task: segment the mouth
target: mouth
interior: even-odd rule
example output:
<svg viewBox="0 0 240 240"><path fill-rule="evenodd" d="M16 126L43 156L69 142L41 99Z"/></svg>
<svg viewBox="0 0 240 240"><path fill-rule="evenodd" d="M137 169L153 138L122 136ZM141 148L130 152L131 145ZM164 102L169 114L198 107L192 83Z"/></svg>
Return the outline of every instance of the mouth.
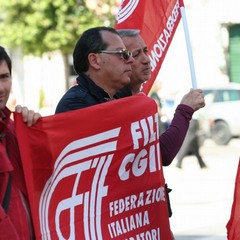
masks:
<svg viewBox="0 0 240 240"><path fill-rule="evenodd" d="M4 100L5 99L5 95L4 94L0 94L0 101Z"/></svg>
<svg viewBox="0 0 240 240"><path fill-rule="evenodd" d="M144 68L143 71L145 73L150 74L151 70L149 67L148 68Z"/></svg>
<svg viewBox="0 0 240 240"><path fill-rule="evenodd" d="M130 69L129 69L124 72L131 74L132 74L132 70Z"/></svg>

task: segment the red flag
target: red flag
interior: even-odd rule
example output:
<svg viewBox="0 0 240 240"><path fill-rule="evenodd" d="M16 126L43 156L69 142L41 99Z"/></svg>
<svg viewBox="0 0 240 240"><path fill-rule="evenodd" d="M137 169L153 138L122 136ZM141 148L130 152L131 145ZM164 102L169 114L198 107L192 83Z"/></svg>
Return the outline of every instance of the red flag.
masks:
<svg viewBox="0 0 240 240"><path fill-rule="evenodd" d="M21 115L15 114L16 128L28 191L36 235L37 239L122 239L126 240L143 239L159 239L170 240L171 236L165 192L165 186L160 155L157 108L155 101L143 95L137 95L130 97L98 105L83 109L41 118L38 123L29 128L22 121Z"/></svg>
<svg viewBox="0 0 240 240"><path fill-rule="evenodd" d="M240 160L239 162L238 169L235 182L235 185L234 198L231 213L230 219L227 225L228 240L239 240L240 238Z"/></svg>
<svg viewBox="0 0 240 240"><path fill-rule="evenodd" d="M147 45L149 50L149 55L151 62L151 68L152 74L151 79L144 84L143 88L143 92L148 94L161 66L176 30L179 22L181 18L180 7L184 6L183 0L163 0L165 1L157 0L123 0L115 23L115 29L139 29L140 33Z"/></svg>

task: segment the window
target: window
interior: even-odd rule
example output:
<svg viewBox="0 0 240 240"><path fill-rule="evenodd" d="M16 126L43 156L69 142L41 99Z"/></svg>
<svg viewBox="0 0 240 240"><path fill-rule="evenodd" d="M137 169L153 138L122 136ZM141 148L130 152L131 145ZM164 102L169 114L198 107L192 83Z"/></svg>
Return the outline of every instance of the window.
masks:
<svg viewBox="0 0 240 240"><path fill-rule="evenodd" d="M224 102L235 101L239 101L240 99L240 91L238 90L221 90L217 91L217 92L215 96L215 102Z"/></svg>
<svg viewBox="0 0 240 240"><path fill-rule="evenodd" d="M240 83L240 69L239 65L240 61L240 24L235 24L237 25L230 26L229 31L229 74L231 81L232 82L236 82Z"/></svg>

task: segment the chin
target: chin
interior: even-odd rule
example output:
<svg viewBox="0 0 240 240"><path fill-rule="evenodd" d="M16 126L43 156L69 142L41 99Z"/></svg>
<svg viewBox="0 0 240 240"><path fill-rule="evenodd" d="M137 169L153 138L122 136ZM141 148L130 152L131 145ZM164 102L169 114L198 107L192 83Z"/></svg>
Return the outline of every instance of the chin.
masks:
<svg viewBox="0 0 240 240"><path fill-rule="evenodd" d="M131 78L129 78L125 81L125 85L129 85L131 82Z"/></svg>
<svg viewBox="0 0 240 240"><path fill-rule="evenodd" d="M147 78L142 79L141 83L145 83L149 78L145 77Z"/></svg>

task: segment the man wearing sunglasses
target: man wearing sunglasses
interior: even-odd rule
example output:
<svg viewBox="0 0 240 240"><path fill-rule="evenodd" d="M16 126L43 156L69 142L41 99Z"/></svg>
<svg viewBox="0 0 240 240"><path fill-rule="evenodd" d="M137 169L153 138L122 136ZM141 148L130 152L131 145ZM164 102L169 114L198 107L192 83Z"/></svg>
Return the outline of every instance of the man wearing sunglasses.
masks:
<svg viewBox="0 0 240 240"><path fill-rule="evenodd" d="M81 36L76 45L73 54L74 69L78 75L77 80L77 85L68 90L64 95L58 104L56 109L56 113L64 112L83 108L108 101L114 99L115 94L126 85L130 83L130 77L132 72L131 65L134 60L131 53L126 48L115 29L108 27L95 27L85 31Z"/></svg>
<svg viewBox="0 0 240 240"><path fill-rule="evenodd" d="M202 90L198 89L196 90L191 90L185 95L183 97L180 103L176 108L174 117L168 129L164 133L160 135L161 149L162 158L164 166L167 166L172 162L179 150L182 144L188 129L190 121L194 112L201 108L205 106L204 96L203 95ZM116 96L118 98L130 96L141 92L142 84L150 78L151 74L150 64L150 60L148 54L148 50L146 45L143 39L140 35L140 31L131 29L119 29L117 31L121 37L127 49L132 52L132 55L134 59L132 63L132 69L131 82L117 93Z"/></svg>
<svg viewBox="0 0 240 240"><path fill-rule="evenodd" d="M167 166L171 164L181 147L189 126L190 121L194 112L201 108L205 106L204 95L203 97L202 91L198 89L199 90L192 90L183 97L180 103L176 108L174 117L170 125L167 130L160 135L160 144L162 160L163 166ZM142 88L142 84L148 80L151 76L150 60L148 54L148 49L143 39L140 35L140 31L131 29L121 29L117 30L123 41L127 49L132 52L132 54L134 61L132 64L132 72L130 84L126 86L117 93L115 97L120 98L134 95L140 93ZM171 216L171 211L170 202L168 202L169 212L169 216ZM166 188L167 193L171 191L170 189Z"/></svg>

